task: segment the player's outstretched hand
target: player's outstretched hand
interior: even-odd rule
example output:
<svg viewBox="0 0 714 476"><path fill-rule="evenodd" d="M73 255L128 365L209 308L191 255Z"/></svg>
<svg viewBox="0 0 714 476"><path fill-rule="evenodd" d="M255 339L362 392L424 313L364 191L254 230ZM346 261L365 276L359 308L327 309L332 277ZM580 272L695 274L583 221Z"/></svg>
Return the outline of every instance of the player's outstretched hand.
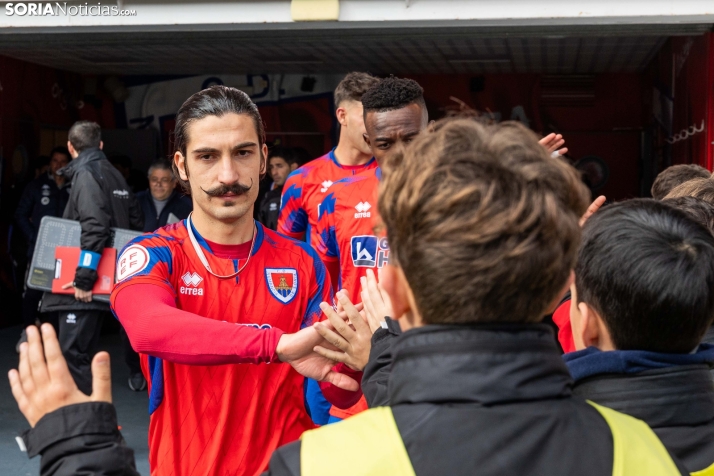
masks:
<svg viewBox="0 0 714 476"><path fill-rule="evenodd" d="M108 352L101 352L95 355L91 365L93 380L93 389L91 397L86 395L78 389L69 371L53 327L49 324L43 324L41 328L42 336L35 326L29 326L26 330L28 341L20 346L20 360L18 370L10 370L9 377L12 393L21 411L32 427L46 414L65 406L80 403L101 401L111 403L111 382L110 359Z"/></svg>
<svg viewBox="0 0 714 476"><path fill-rule="evenodd" d="M300 374L318 381L326 381L339 388L350 391L358 391L359 383L346 375L337 372L333 370L335 362L314 352L313 348L324 343L323 337L318 333L314 327L308 327L293 334L283 334L280 338L276 351L280 360L289 364Z"/></svg>
<svg viewBox="0 0 714 476"><path fill-rule="evenodd" d="M344 311L347 317L347 323L329 304L322 302L320 307L328 318L330 325L325 322L318 322L314 326L317 331L326 341L338 350L334 350L321 346L316 346L313 351L327 358L335 361L344 363L354 370L362 371L368 362L371 345L372 332L365 319L351 302L345 292L341 291L336 294L340 306Z"/></svg>
<svg viewBox="0 0 714 476"><path fill-rule="evenodd" d="M395 317L390 298L388 294L378 282L372 269L367 269L366 276L361 278L361 295L365 312L370 328L373 333L380 328L386 317Z"/></svg>
<svg viewBox="0 0 714 476"><path fill-rule="evenodd" d="M568 152L568 148L561 148L565 141L562 135L560 134L551 133L541 139L539 142L550 153L555 156L562 156Z"/></svg>

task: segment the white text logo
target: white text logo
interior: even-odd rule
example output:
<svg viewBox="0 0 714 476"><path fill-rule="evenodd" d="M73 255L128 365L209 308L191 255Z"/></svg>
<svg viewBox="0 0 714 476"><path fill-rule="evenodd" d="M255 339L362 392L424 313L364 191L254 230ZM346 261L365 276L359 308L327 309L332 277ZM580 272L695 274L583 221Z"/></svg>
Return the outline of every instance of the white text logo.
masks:
<svg viewBox="0 0 714 476"><path fill-rule="evenodd" d="M360 202L354 207L357 211L357 213L355 213L355 218L369 218L372 214L368 211L371 209L371 205L367 202Z"/></svg>
<svg viewBox="0 0 714 476"><path fill-rule="evenodd" d="M95 5L90 5L86 2L79 5L67 5L67 2L20 2L18 3L7 3L5 7L5 12L7 16L110 16L136 16L136 10L121 10L119 6L105 5L103 6L99 3Z"/></svg>
<svg viewBox="0 0 714 476"><path fill-rule="evenodd" d="M76 315L72 313L71 313L67 315L66 322L68 324L76 324Z"/></svg>
<svg viewBox="0 0 714 476"><path fill-rule="evenodd" d="M180 293L188 295L196 295L203 296L203 289L196 287L204 280L201 276L196 273L187 272L180 278L187 287L180 287Z"/></svg>

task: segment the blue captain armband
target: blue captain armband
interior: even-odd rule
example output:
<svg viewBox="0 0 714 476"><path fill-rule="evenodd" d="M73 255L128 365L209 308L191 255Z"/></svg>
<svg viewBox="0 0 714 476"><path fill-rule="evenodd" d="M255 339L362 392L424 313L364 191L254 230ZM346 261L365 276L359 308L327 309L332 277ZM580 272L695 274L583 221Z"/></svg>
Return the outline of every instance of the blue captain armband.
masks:
<svg viewBox="0 0 714 476"><path fill-rule="evenodd" d="M88 268L96 271L98 267L101 256L101 254L86 250L81 250L79 260L78 267L84 268Z"/></svg>

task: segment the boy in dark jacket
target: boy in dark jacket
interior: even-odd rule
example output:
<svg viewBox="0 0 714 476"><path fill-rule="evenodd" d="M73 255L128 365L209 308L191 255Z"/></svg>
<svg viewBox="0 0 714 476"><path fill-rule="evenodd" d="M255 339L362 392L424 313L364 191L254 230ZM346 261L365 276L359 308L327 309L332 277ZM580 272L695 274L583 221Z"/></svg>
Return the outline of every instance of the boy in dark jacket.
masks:
<svg viewBox="0 0 714 476"><path fill-rule="evenodd" d="M388 407L371 409L342 422L304 433L300 441L276 450L271 461L269 475L501 475L506 474L601 475L682 474L650 429L642 422L572 396L571 379L554 342L551 330L539 321L556 305L569 283L580 239L579 219L587 207L588 193L575 170L563 161L551 158L530 130L512 122L487 127L466 119L444 122L418 136L403 154L396 154L384 164L378 207L389 237L390 263L381 269L381 282L391 299L393 311L405 332L393 341ZM341 326L333 309L324 302L322 308L338 331ZM350 304L343 295L340 300L357 329ZM574 442L587 451L572 451ZM340 341L329 341L341 349Z"/></svg>
<svg viewBox="0 0 714 476"><path fill-rule="evenodd" d="M575 285L571 289L571 322L577 351L563 356L575 381L574 394L643 420L654 430L668 449L695 474L714 474L714 386L709 369L714 362L714 345L699 343L714 318L714 238L708 230L674 207L651 200L632 200L605 208L594 215L585 226L577 265Z"/></svg>

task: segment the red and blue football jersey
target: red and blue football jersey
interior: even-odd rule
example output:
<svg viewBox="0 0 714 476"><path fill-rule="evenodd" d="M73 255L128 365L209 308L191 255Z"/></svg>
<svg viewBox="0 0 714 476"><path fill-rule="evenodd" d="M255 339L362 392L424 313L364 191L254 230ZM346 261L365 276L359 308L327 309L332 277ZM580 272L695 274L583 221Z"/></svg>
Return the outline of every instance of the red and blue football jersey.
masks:
<svg viewBox="0 0 714 476"><path fill-rule="evenodd" d="M142 366L149 385L150 404L149 456L152 475L256 475L267 468L270 456L277 447L295 440L306 430L315 427L306 408L305 379L287 364L184 365L141 354ZM332 302L332 292L324 266L314 251L308 245L285 237L258 224L253 251L246 266L237 277L220 279L207 272L191 244L185 220L134 239L124 250L118 261L117 272L121 279L112 296L128 286L150 283L163 287L175 296L177 308L203 317L262 329L277 328L289 333L295 332L321 318L320 301ZM225 276L235 273L246 261L219 258L212 253L208 244L194 228L194 233L214 273Z"/></svg>
<svg viewBox="0 0 714 476"><path fill-rule="evenodd" d="M345 289L353 303L361 302L360 291L360 278L366 275L366 269L373 268L375 272L389 262L389 248L387 238L376 233L375 229L379 223L377 207L378 188L382 170L377 168L337 182L323 200L316 230L318 241L317 251L323 261L339 261L339 284L341 289Z"/></svg>
<svg viewBox="0 0 714 476"><path fill-rule="evenodd" d="M316 230L318 241L317 250L323 261L339 261L339 287L346 290L351 301L356 304L362 301L360 294L361 289L360 278L366 275L366 269L373 268L375 272L389 262L389 250L387 238L383 234L379 234L374 230L379 223L377 208L378 187L382 169L376 168L344 179L334 184L322 202ZM358 404L347 410L343 410L333 407L329 414L339 418L346 418L367 409L364 397Z"/></svg>
<svg viewBox="0 0 714 476"><path fill-rule="evenodd" d="M334 149L327 154L308 163L291 173L284 186L278 223L277 231L290 237L299 239L305 234L306 240L313 248L317 248L317 238L313 231L317 223L320 204L328 190L337 181L376 167L376 162L373 158L366 164L358 166L343 166L336 160Z"/></svg>

